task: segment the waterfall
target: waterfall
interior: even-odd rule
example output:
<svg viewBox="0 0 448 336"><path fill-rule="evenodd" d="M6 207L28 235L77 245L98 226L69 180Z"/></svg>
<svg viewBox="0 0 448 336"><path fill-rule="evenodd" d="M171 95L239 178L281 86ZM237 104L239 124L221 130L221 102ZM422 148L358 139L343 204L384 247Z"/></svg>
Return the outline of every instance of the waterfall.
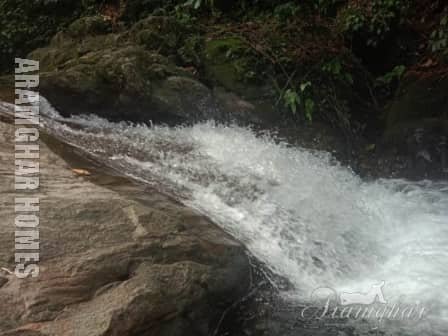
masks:
<svg viewBox="0 0 448 336"><path fill-rule="evenodd" d="M432 332L446 334L448 327L448 183L432 181L411 182L404 180L381 179L374 181L364 181L346 167L342 166L328 153L293 147L267 134L257 134L253 130L232 125L220 125L210 122L176 128L115 123L93 116L81 116L64 119L44 101L42 124L49 132L94 155L107 165L120 171L132 178L160 189L174 196L182 202L208 216L224 229L245 244L249 251L274 273L287 279L293 287L283 294L290 299L306 302L315 289L325 287L340 292L364 292L373 284L384 281L384 296L389 302L420 303L426 306ZM429 334L428 328L416 334Z"/></svg>

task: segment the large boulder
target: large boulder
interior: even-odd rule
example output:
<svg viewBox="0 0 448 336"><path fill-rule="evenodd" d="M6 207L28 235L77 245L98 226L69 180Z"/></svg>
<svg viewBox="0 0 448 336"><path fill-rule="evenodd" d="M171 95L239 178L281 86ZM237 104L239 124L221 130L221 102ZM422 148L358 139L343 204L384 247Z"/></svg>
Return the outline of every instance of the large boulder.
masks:
<svg viewBox="0 0 448 336"><path fill-rule="evenodd" d="M14 208L13 204L14 164L14 127L0 121L0 143L2 162L0 166L0 199L2 204L0 230L0 295L0 335L51 335L55 336L86 335L94 336L119 335L195 336L212 334L223 311L246 292L249 282L250 267L243 246L201 215L152 190L145 190L117 176L108 175L93 167L76 155L73 149L48 137L40 149L41 185L39 193L40 203L40 275L36 278L19 279L3 270L14 270ZM91 176L77 175L70 168L89 169Z"/></svg>
<svg viewBox="0 0 448 336"><path fill-rule="evenodd" d="M213 103L210 90L199 82L188 76L185 72L178 69L159 54L147 51L139 46L130 45L119 48L112 48L89 52L75 60L71 59L62 69L42 73L40 90L63 115L94 113L112 120L130 120L136 122L161 122L170 124L180 122L193 121L210 117L220 117L213 114Z"/></svg>
<svg viewBox="0 0 448 336"><path fill-rule="evenodd" d="M220 38L210 38L205 41L204 54L204 71L209 81L211 81L220 93L224 91L232 92L251 104L256 111L257 118L270 122L278 120L278 108L274 105L279 95L267 81L258 79L260 70L256 65L260 56L240 38L236 37L224 37ZM237 113L240 119L247 119L254 121L254 114L245 109L242 113ZM224 100L224 105L228 104Z"/></svg>
<svg viewBox="0 0 448 336"><path fill-rule="evenodd" d="M176 50L183 45L183 41L191 30L190 28L182 24L173 17L159 16L149 16L137 22L130 28L129 32L131 40L136 43L144 46L149 50L156 50L165 55L174 54Z"/></svg>
<svg viewBox="0 0 448 336"><path fill-rule="evenodd" d="M69 25L66 31L68 36L76 38L83 38L84 36L93 35L104 34L108 33L112 31L112 24L111 20L104 16L100 15L93 16L89 16L83 17L75 21Z"/></svg>
<svg viewBox="0 0 448 336"><path fill-rule="evenodd" d="M208 119L223 119L223 113L217 109L211 90L197 80L189 69L176 66L168 56L160 54L174 48L180 43L172 21L162 17L150 17L136 23L129 31L110 33L106 23L97 17L91 18L86 17L74 22L66 32L58 33L52 40L48 47L35 50L28 57L41 61L41 81L40 90L63 115L94 113L112 120L128 120L136 122L158 122L172 124Z"/></svg>
<svg viewBox="0 0 448 336"><path fill-rule="evenodd" d="M205 85L199 78L198 68L202 66L202 58L216 57L217 61L224 59L217 53L223 52L223 48L207 48L207 53L200 50L204 42L191 26L186 26L172 17L156 16L149 16L137 22L127 29L122 29L113 25L111 21L101 16L82 17L74 22L65 30L55 35L47 47L34 50L28 57L40 61L41 78L40 83L40 92L65 116L81 114L96 114L113 121L124 120L147 123L152 122L173 125L212 119L220 121L236 120L243 123L255 123L260 121L259 114L263 115L263 103L252 104L242 99L249 98L260 95L260 87L258 86L239 91L228 82L220 81L213 70L220 66L209 66L211 62L206 62L210 78ZM267 111L272 112L272 107L265 103ZM231 92L239 93L242 98Z"/></svg>

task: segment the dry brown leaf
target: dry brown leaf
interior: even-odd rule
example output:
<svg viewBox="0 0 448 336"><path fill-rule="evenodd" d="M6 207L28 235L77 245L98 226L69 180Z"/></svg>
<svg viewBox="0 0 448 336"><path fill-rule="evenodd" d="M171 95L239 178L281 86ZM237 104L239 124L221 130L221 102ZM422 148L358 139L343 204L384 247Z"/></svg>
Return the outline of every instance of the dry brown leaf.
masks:
<svg viewBox="0 0 448 336"><path fill-rule="evenodd" d="M72 172L76 174L76 175L85 176L89 176L92 174L88 171L83 169L72 169Z"/></svg>

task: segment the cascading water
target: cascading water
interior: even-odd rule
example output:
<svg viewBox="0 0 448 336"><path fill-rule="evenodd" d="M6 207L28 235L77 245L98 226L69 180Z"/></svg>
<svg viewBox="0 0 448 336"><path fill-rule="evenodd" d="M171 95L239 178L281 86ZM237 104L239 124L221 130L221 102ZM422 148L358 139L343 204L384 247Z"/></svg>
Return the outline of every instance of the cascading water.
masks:
<svg viewBox="0 0 448 336"><path fill-rule="evenodd" d="M48 116L43 119L43 125L48 131L93 154L107 164L134 178L156 186L175 196L183 202L207 215L227 231L242 241L253 254L275 273L288 279L295 289L286 293L290 299L305 302L316 288L327 287L335 291L360 292L368 290L372 284L385 280L384 295L390 302L419 303L425 306L427 313L425 323L411 327L415 335L447 335L448 329L448 183L425 181L416 183L403 180L379 180L365 183L351 171L335 162L329 154L291 147L266 135L258 136L250 129L204 123L188 127L169 128L160 126L152 127L122 123L111 123L94 116L62 118L44 100L42 112ZM397 334L386 329L384 333L392 335Z"/></svg>

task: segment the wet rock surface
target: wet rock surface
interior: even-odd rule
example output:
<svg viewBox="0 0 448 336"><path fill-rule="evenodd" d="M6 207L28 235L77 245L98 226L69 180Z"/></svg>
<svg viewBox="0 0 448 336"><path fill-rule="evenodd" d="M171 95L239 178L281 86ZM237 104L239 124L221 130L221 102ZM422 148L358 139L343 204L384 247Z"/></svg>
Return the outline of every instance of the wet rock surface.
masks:
<svg viewBox="0 0 448 336"><path fill-rule="evenodd" d="M215 331L222 311L245 294L249 286L250 266L243 246L201 215L152 190L145 189L102 169L80 158L72 148L47 137L40 150L41 169L40 206L40 277L20 280L2 269L0 280L0 335L208 335ZM0 122L1 161L0 170L1 185L0 196L2 201L0 234L0 266L10 270L14 269L14 151L12 125ZM72 168L87 169L90 173L89 177L73 173Z"/></svg>
<svg viewBox="0 0 448 336"><path fill-rule="evenodd" d="M387 125L382 142L387 149L386 154L391 157L396 156L402 162L401 175L411 178L448 178L448 147L447 143L448 135L448 121L447 117L448 105L447 91L448 87L448 79L443 76L433 75L425 77L411 76L402 83L397 96L386 111Z"/></svg>

